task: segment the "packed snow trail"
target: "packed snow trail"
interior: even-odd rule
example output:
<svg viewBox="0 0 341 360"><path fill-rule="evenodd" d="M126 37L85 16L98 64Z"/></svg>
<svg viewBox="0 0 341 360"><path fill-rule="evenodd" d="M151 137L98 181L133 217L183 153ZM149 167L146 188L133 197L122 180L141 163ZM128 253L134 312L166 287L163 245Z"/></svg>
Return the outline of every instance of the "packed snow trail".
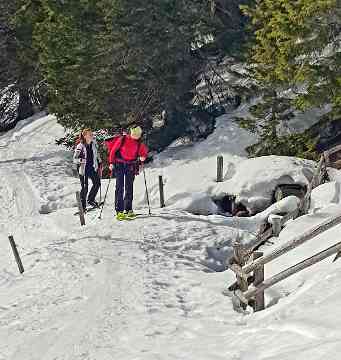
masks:
<svg viewBox="0 0 341 360"><path fill-rule="evenodd" d="M87 215L87 225L81 229L78 217L74 216L75 208L74 192L79 188L78 179L71 177L70 155L54 144L54 139L64 133L51 116L26 121L12 131L0 137L0 196L5 205L0 210L0 360L172 360L247 360L338 359L341 345L339 298L341 294L341 261L331 265L328 260L315 267L313 271L303 272L267 291L267 303L271 306L264 312L247 316L232 311L231 299L222 292L235 280L231 272L214 273L200 262L207 245L226 244L236 230L227 219L217 216L195 216L183 211L153 209L153 216L148 217L146 207L137 210L145 214L130 223L114 221L112 208L113 195L112 188L101 222L96 212ZM339 240L340 226L319 237L315 241L303 246L294 256L289 255L266 267L267 276ZM321 221L340 208L333 195L334 204L325 206L322 211L299 219L288 226L279 242ZM7 238L8 233L14 234L25 268L25 274L19 276Z"/></svg>

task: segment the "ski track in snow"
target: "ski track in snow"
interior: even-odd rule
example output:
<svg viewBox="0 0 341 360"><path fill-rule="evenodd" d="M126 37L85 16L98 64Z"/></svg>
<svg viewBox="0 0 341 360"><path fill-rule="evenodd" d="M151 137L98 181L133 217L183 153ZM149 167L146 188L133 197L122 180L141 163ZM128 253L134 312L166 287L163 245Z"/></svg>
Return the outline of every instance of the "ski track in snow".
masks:
<svg viewBox="0 0 341 360"><path fill-rule="evenodd" d="M304 273L267 291L268 309L263 312L247 316L235 313L229 297L223 295L222 291L235 280L230 272L214 273L201 264L206 245L226 242L229 234L235 230L217 218L209 218L172 210L153 210L153 216L143 215L135 221L120 223L114 221L112 209L113 192L109 192L109 203L105 209L102 222L98 220L96 213L88 214L86 227L80 228L78 218L74 215L74 193L78 188L78 181L70 176L70 156L54 144L54 139L64 133L51 116L24 121L15 129L0 137L0 199L2 204L0 217L0 360L175 360L236 360L337 359L341 346L341 334L336 325L340 314L338 300L341 294L341 265L337 263L329 274L331 266L324 262L319 273ZM14 235L26 269L24 275L19 275L7 239L9 233ZM339 228L330 232L331 237L320 236L321 248L338 237ZM265 270L269 276L289 261L285 259ZM311 225L319 216L313 215L299 221ZM300 227L293 222L292 233L288 225L287 235L294 233ZM43 205L46 212L56 210L47 215L41 214ZM146 214L145 207L137 210ZM301 256L306 256L303 248Z"/></svg>

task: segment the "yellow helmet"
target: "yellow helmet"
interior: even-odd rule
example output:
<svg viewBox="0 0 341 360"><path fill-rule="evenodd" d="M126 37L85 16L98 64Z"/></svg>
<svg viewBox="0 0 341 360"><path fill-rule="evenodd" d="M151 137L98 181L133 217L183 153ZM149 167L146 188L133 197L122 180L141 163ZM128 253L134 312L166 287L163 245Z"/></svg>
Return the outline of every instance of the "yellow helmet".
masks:
<svg viewBox="0 0 341 360"><path fill-rule="evenodd" d="M135 127L130 129L130 134L132 138L136 139L140 139L142 135L142 131L143 132L141 127L139 126Z"/></svg>

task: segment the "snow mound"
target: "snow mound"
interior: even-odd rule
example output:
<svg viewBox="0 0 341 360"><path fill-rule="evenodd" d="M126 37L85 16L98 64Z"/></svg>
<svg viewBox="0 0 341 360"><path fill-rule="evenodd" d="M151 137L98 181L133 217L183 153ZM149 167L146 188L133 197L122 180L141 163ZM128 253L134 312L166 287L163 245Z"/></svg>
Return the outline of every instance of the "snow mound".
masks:
<svg viewBox="0 0 341 360"><path fill-rule="evenodd" d="M300 199L298 197L294 196L289 196L275 203L262 212L252 217L255 221L267 221L270 215L283 214L285 214L293 212L298 209L300 203Z"/></svg>
<svg viewBox="0 0 341 360"><path fill-rule="evenodd" d="M328 168L328 174L331 181L335 181L341 183L341 171L333 168Z"/></svg>
<svg viewBox="0 0 341 360"><path fill-rule="evenodd" d="M311 204L310 209L313 210L319 209L327 206L331 204L341 204L341 183L334 181L320 185L318 188L313 189L311 197Z"/></svg>
<svg viewBox="0 0 341 360"><path fill-rule="evenodd" d="M231 179L216 186L216 190L217 194L222 193L226 193L233 194L237 196L236 200L245 205L251 213L262 211L271 204L274 191L277 185L284 184L291 184L295 183L303 185L307 185L310 179L307 178L307 174L313 174L314 163L311 161L290 157L270 156L264 156L257 158L247 159L241 162L236 168L234 176Z"/></svg>
<svg viewBox="0 0 341 360"><path fill-rule="evenodd" d="M177 202L177 206L184 210L197 215L203 215L218 214L218 208L216 204L212 200L211 196L203 193L194 193L189 196L185 197L184 199Z"/></svg>

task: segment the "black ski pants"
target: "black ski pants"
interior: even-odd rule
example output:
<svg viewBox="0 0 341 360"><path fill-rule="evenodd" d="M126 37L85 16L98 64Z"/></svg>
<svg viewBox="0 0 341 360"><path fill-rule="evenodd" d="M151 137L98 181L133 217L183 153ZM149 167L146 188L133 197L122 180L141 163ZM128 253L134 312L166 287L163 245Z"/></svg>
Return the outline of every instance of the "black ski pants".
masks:
<svg viewBox="0 0 341 360"><path fill-rule="evenodd" d="M101 183L99 174L95 171L93 167L90 168L92 169L87 170L83 176L79 175L80 180L81 184L81 194L80 192L83 209L86 209L87 200L87 198L89 202L95 201L95 199L97 195ZM89 178L91 179L92 183L92 187L88 195L88 182Z"/></svg>
<svg viewBox="0 0 341 360"><path fill-rule="evenodd" d="M116 163L115 166L116 183L115 200L115 208L116 212L128 211L132 210L133 194L133 186L135 178L135 164L123 163Z"/></svg>

